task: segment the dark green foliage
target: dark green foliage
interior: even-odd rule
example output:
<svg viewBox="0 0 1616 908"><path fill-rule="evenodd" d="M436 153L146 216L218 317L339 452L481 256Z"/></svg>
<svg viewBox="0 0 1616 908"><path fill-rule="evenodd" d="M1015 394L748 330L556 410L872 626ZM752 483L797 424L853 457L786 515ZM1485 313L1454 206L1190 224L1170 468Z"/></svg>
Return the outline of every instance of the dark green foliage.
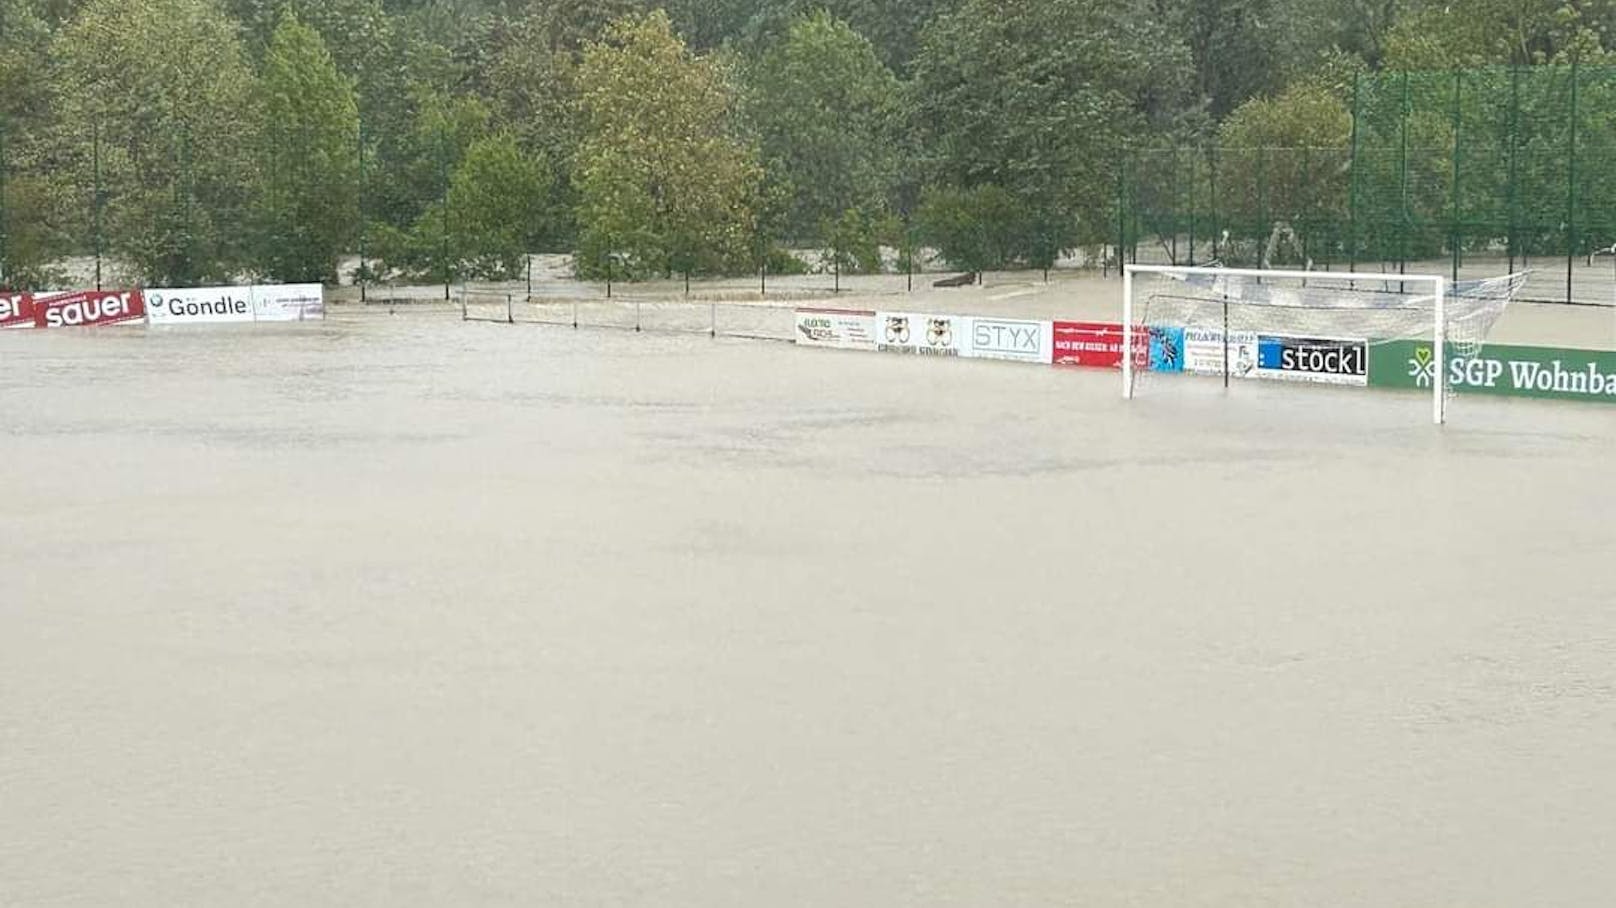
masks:
<svg viewBox="0 0 1616 908"><path fill-rule="evenodd" d="M958 268L1045 266L1067 249L1159 237L1161 254L1257 258L1285 228L1299 235L1289 260L1433 255L1491 247L1532 253L1613 242L1616 0L436 0L0 0L0 283L53 284L66 260L100 249L133 279L168 283L267 277L336 279L339 259L363 252L370 274L445 279L513 275L531 251L577 252L580 274L656 275L793 269L779 248L816 248L847 272L879 268L879 247L935 243ZM1450 74L1416 75L1408 100L1390 82L1400 70L1549 64L1510 93L1510 69L1475 69L1455 91ZM1575 125L1569 112L1572 63L1581 68Z"/></svg>

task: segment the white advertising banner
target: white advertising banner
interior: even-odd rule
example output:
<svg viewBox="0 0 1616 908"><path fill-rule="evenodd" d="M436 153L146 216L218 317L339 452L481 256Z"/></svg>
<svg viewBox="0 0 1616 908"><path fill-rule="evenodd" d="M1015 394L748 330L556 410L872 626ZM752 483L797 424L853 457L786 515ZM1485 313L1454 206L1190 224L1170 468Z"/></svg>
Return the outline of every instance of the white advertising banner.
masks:
<svg viewBox="0 0 1616 908"><path fill-rule="evenodd" d="M148 318L153 325L239 322L250 323L254 321L253 288L246 286L186 289L174 288L158 288L145 290Z"/></svg>
<svg viewBox="0 0 1616 908"><path fill-rule="evenodd" d="M1044 364L1053 363L1053 323L1048 322L976 317L957 321L969 323L969 343L965 355L970 357Z"/></svg>
<svg viewBox="0 0 1616 908"><path fill-rule="evenodd" d="M298 284L294 285L261 285L252 287L252 300L255 319L261 322L271 322L316 320L324 318L323 286L319 284Z"/></svg>
<svg viewBox="0 0 1616 908"><path fill-rule="evenodd" d="M796 341L798 345L843 349L874 350L878 348L877 333L878 329L876 312L870 311L804 308L796 310Z"/></svg>
<svg viewBox="0 0 1616 908"><path fill-rule="evenodd" d="M878 348L886 352L914 353L936 356L961 356L969 343L970 318L962 316L883 312L877 314Z"/></svg>
<svg viewBox="0 0 1616 908"><path fill-rule="evenodd" d="M1225 371L1224 357L1226 349L1222 327L1185 327L1183 350L1184 373L1222 376ZM1256 377L1258 334L1250 331L1230 331L1228 339L1229 375L1240 378Z"/></svg>

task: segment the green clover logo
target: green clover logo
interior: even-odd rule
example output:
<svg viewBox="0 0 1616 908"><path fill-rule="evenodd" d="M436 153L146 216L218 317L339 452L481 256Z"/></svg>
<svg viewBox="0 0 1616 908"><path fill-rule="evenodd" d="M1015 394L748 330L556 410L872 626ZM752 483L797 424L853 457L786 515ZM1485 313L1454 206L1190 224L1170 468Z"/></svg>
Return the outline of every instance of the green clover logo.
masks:
<svg viewBox="0 0 1616 908"><path fill-rule="evenodd" d="M1430 387L1436 376L1436 364L1434 360L1434 353L1430 347L1419 347L1415 349L1413 358L1409 360L1409 368L1408 375L1415 380L1416 386L1421 388Z"/></svg>

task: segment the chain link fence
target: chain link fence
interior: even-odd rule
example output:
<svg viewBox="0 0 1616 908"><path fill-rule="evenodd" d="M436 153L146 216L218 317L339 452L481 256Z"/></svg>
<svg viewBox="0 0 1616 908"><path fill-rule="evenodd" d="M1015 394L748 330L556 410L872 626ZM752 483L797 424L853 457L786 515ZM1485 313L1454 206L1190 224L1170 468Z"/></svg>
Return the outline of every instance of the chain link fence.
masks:
<svg viewBox="0 0 1616 908"><path fill-rule="evenodd" d="M1386 73L1360 77L1352 90L1352 137L1342 147L1204 147L1153 149L1135 154L1121 167L1114 242L1129 261L1186 264L1218 261L1231 266L1312 266L1390 273L1447 273L1458 279L1532 268L1524 299L1604 305L1616 304L1616 234L1616 68L1568 65L1417 73Z"/></svg>

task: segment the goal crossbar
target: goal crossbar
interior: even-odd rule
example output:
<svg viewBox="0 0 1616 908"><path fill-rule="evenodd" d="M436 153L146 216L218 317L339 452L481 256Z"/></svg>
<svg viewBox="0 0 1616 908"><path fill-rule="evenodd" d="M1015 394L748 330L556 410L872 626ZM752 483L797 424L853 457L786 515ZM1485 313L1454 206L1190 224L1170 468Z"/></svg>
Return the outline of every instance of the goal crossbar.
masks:
<svg viewBox="0 0 1616 908"><path fill-rule="evenodd" d="M1347 272L1228 268L1205 266L1181 266L1125 263L1123 270L1122 357L1123 395L1126 400L1134 397L1134 317L1133 282L1135 275L1242 277L1276 280L1397 283L1401 285L1429 286L1432 303L1432 330L1434 361L1437 365L1432 388L1432 412L1434 425L1445 423L1446 397L1446 302L1448 280L1445 276L1432 274L1379 274L1371 272Z"/></svg>

